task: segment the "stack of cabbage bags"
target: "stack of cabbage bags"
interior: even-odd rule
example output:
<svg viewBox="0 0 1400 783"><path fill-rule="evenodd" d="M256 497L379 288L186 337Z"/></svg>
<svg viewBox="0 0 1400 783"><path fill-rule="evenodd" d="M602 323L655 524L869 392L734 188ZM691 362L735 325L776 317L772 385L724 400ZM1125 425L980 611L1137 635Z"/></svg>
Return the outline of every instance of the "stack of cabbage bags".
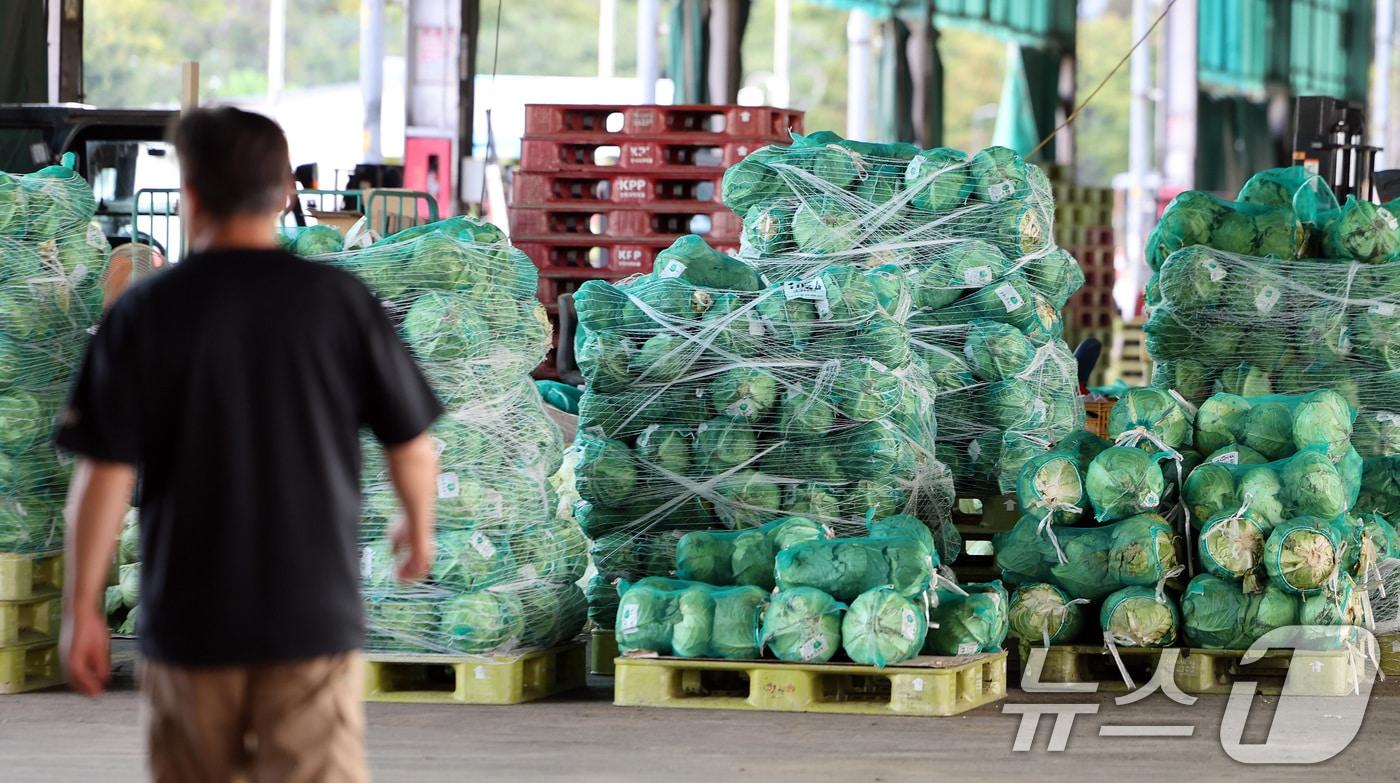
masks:
<svg viewBox="0 0 1400 783"><path fill-rule="evenodd" d="M1289 625L1369 627L1372 623L1365 585L1379 578L1381 562L1400 553L1395 530L1386 518L1358 504L1364 474L1363 459L1351 442L1356 411L1341 393L1325 389L1298 395L1240 396L1221 392L1204 401L1195 420L1196 446L1210 456L1190 474L1183 488L1183 499L1199 523L1196 544L1202 572L1193 579L1182 599L1185 636L1192 645L1241 649L1272 628Z"/></svg>
<svg viewBox="0 0 1400 783"><path fill-rule="evenodd" d="M1130 388L1116 404L1109 420L1110 442L1082 430L1063 440L1054 450L1026 461L1017 480L1017 497L1024 515L1011 530L994 538L996 561L1006 581L1017 588L1011 597L1012 635L1036 645L1069 641L1085 627L1083 614L1091 603L1099 608L1099 630L1115 643L1131 646L1166 646L1177 639L1179 620L1175 603L1165 586L1184 564L1179 544L1188 529L1180 507L1177 487L1199 459L1192 457L1192 408L1168 392L1153 388Z"/></svg>
<svg viewBox="0 0 1400 783"><path fill-rule="evenodd" d="M437 483L436 555L428 582L410 587L397 584L387 529L400 510L378 448L367 447L362 571L372 651L463 654L500 653L552 645L575 636L586 620L586 601L577 584L587 565L587 545L572 521L556 517L556 494L549 480L559 467L564 449L559 431L546 414L529 374L547 351L551 328L535 297L537 278L534 265L493 226L461 216L394 234L362 250L319 258L358 274L381 299L448 412L429 430L442 464Z"/></svg>
<svg viewBox="0 0 1400 783"><path fill-rule="evenodd" d="M1053 197L1044 173L1008 149L993 146L973 155L949 148L922 150L903 144L867 144L823 132L794 137L792 145L763 147L726 172L723 191L724 202L745 218L741 256L770 279L811 277L836 264L863 269L875 284L882 307L913 336L914 366L935 383L939 422L937 454L952 470L960 492L969 495L1011 491L1020 465L1084 424L1073 359L1062 338L1061 308L1084 279L1076 260L1053 244Z"/></svg>
<svg viewBox="0 0 1400 783"><path fill-rule="evenodd" d="M1182 193L1169 206L1148 245L1148 261L1156 273L1148 285L1147 349L1158 365L1153 382L1174 389L1198 405L1216 391L1249 397L1330 389L1342 395L1357 411L1355 446L1367 463L1361 509L1388 514L1400 513L1400 485L1394 480L1400 449L1400 243L1400 203L1373 204L1351 198L1340 206L1324 183L1300 168L1262 171L1245 184L1235 203L1197 192Z"/></svg>
<svg viewBox="0 0 1400 783"><path fill-rule="evenodd" d="M937 543L925 523L912 516L898 515L868 522L864 537L832 538L830 528L805 517L784 517L750 529L725 532L694 531L680 538L676 556L679 579L647 577L634 584L621 582L615 629L620 651L689 657L758 658L767 652L780 660L809 663L830 661L842 654L852 662L877 666L897 664L923 654L967 655L998 650L1007 633L1007 595L998 583L964 586L936 577Z"/></svg>
<svg viewBox="0 0 1400 783"><path fill-rule="evenodd" d="M104 596L104 611L113 632L120 635L134 635L139 614L140 555L139 546L139 509L131 508L125 516L116 554L117 584L107 587Z"/></svg>
<svg viewBox="0 0 1400 783"><path fill-rule="evenodd" d="M71 167L71 154L63 165L48 166L34 173L16 176L0 172L0 553L27 553L62 549L63 525L61 514L71 466L61 458L49 440L53 425L86 346L89 328L101 318L103 290L100 278L110 249L100 229L91 222L96 206L91 188Z"/></svg>
<svg viewBox="0 0 1400 783"><path fill-rule="evenodd" d="M907 295L899 281L861 263L831 263L790 278L762 274L754 266L711 249L696 236L687 236L659 255L651 273L616 283L588 280L574 296L581 329L576 356L588 384L579 404L574 518L590 540L598 576L588 585L593 621L608 628L617 582L675 575L677 542L689 531L745 530L779 517L801 516L844 536L864 531L867 521L897 514L913 515L937 538L942 561L955 558L960 544L948 518L954 491L948 469L935 457L935 389L913 352L907 326Z"/></svg>
<svg viewBox="0 0 1400 783"><path fill-rule="evenodd" d="M1083 614L1099 611L1099 631L1116 644L1164 647L1180 641L1192 646L1240 649L1271 629L1294 624L1330 626L1369 624L1365 585L1379 575L1379 563L1400 553L1394 529L1384 517L1357 507L1364 462L1351 443L1355 410L1333 390L1247 398L1220 392L1197 407L1164 390L1130 389L1109 416L1116 447L1087 434L1072 439L1065 448L1026 463L1019 482L1020 503L1027 514L1013 530L996 539L997 561L1007 581L1018 587L1011 599L1012 635L1036 645L1071 641L1092 624ZM1180 565L1192 566L1194 577L1180 596L1166 583Z"/></svg>

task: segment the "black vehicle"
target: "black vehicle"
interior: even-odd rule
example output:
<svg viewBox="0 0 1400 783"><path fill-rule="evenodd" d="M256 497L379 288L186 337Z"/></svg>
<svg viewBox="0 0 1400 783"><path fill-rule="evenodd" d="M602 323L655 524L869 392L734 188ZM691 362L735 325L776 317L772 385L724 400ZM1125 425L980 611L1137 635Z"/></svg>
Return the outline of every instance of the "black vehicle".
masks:
<svg viewBox="0 0 1400 783"><path fill-rule="evenodd" d="M80 104L0 104L0 171L25 174L57 162L64 153L71 152L77 156L77 169L93 187L97 205L96 218L113 247L131 241L133 207L137 191L147 188L173 188L178 186L177 168L171 147L165 142L169 126L179 112L164 110L103 109ZM158 215L152 215L152 224L166 220L174 205L166 202Z"/></svg>

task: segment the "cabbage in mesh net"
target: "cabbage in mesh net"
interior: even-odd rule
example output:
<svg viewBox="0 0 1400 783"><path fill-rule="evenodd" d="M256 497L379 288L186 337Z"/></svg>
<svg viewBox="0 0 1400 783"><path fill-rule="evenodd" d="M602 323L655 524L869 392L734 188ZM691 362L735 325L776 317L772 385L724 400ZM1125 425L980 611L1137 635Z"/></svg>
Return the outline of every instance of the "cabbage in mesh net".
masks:
<svg viewBox="0 0 1400 783"><path fill-rule="evenodd" d="M775 593L763 617L760 633L760 644L780 660L807 663L826 662L841 649L842 614L846 606L820 590L808 587L783 588Z"/></svg>
<svg viewBox="0 0 1400 783"><path fill-rule="evenodd" d="M936 604L929 610L930 627L924 650L925 654L942 655L964 655L995 652L1000 649L1009 631L1009 595L999 581L980 584L970 583L959 586L966 594L950 589L936 590Z"/></svg>
<svg viewBox="0 0 1400 783"><path fill-rule="evenodd" d="M1336 527L1329 522L1315 517L1298 517L1275 527L1268 537L1264 551L1264 563L1271 582L1286 592L1308 594L1318 591L1339 569L1341 554L1341 541Z"/></svg>
<svg viewBox="0 0 1400 783"><path fill-rule="evenodd" d="M1169 647L1176 641L1180 619L1179 613L1171 598L1153 588L1135 586L1124 588L1107 596L1100 611L1100 623L1107 637L1112 638L1115 644L1132 647Z"/></svg>
<svg viewBox="0 0 1400 783"><path fill-rule="evenodd" d="M1012 637L1036 646L1072 642L1079 634L1083 626L1083 612L1080 605L1060 588L1044 583L1034 583L1022 586L1011 594L1008 613L1009 632Z"/></svg>
<svg viewBox="0 0 1400 783"><path fill-rule="evenodd" d="M851 660L857 663L882 667L903 662L919 654L928 631L928 619L922 607L909 598L892 589L883 587L869 590L859 595L850 605L841 622L841 637L843 649Z"/></svg>

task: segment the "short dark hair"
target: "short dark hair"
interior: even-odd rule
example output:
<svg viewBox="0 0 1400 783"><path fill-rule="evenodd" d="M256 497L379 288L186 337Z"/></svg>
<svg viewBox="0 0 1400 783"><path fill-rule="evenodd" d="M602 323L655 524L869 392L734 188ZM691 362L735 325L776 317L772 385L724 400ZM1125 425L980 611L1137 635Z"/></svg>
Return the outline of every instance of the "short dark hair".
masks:
<svg viewBox="0 0 1400 783"><path fill-rule="evenodd" d="M202 208L211 214L220 217L276 211L284 207L292 175L286 138L278 124L266 116L229 107L195 109L182 115L176 123L172 134L180 165L183 184L196 195Z"/></svg>

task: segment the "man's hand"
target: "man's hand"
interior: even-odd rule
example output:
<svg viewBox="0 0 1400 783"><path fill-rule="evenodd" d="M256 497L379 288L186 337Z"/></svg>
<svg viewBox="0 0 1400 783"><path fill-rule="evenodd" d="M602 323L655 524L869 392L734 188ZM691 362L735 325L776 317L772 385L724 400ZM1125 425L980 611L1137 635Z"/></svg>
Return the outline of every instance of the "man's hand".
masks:
<svg viewBox="0 0 1400 783"><path fill-rule="evenodd" d="M428 574L435 552L435 546L430 532L425 536L414 526L410 525L406 516L400 515L393 522L390 532L392 550L396 560L396 575L400 582L411 582L422 581Z"/></svg>
<svg viewBox="0 0 1400 783"><path fill-rule="evenodd" d="M62 648L65 666L71 687L90 698L102 695L110 677L109 632L105 620L94 607L76 607L65 616L62 632Z"/></svg>
<svg viewBox="0 0 1400 783"><path fill-rule="evenodd" d="M405 582L422 580L428 574L434 553L434 514L435 488L438 471L438 458L431 441L425 433L410 440L386 449L391 479L404 509L404 514L395 520L390 529L391 546L397 559L397 577Z"/></svg>

